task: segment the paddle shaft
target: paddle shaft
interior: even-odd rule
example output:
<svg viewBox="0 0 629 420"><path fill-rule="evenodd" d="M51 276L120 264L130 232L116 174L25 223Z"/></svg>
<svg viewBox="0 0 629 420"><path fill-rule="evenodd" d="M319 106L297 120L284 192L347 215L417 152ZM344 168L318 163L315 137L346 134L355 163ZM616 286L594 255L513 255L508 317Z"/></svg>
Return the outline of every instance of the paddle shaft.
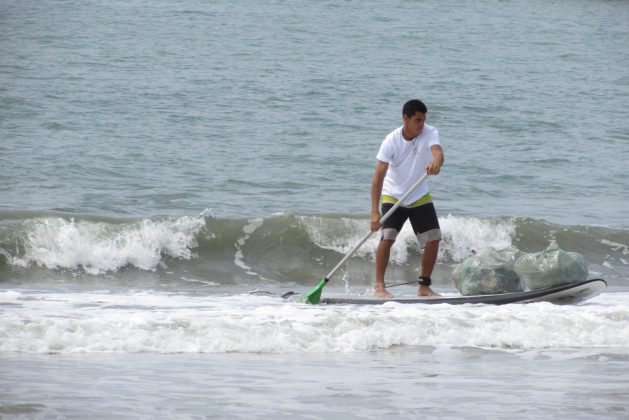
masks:
<svg viewBox="0 0 629 420"><path fill-rule="evenodd" d="M398 201L387 213L383 215L379 221L381 226L397 209L419 186L426 178L428 174L426 171L406 192ZM371 231L361 239L345 256L331 271L323 280L327 283L329 280L336 272L358 249L373 235L374 231Z"/></svg>

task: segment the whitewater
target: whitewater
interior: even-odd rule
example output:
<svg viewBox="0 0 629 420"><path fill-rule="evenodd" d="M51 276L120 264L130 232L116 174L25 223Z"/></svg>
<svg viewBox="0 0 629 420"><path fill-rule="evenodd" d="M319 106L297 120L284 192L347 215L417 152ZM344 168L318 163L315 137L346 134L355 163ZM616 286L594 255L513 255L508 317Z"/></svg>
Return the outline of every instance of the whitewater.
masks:
<svg viewBox="0 0 629 420"><path fill-rule="evenodd" d="M391 303L379 307L343 305L332 307L324 305L304 308L303 304L287 302L274 298L247 295L211 296L146 291L73 293L45 293L25 290L21 292L10 291L0 294L0 307L12 310L2 315L0 333L3 338L0 351L47 354L100 353L316 353L347 353L373 351L404 347L429 346L436 348L464 347L499 350L517 354L561 348L575 348L592 355L626 352L629 332L624 326L629 319L628 293L616 293L599 297L576 310L572 307L541 303L493 307L486 305L467 305L463 308L445 304L428 307Z"/></svg>

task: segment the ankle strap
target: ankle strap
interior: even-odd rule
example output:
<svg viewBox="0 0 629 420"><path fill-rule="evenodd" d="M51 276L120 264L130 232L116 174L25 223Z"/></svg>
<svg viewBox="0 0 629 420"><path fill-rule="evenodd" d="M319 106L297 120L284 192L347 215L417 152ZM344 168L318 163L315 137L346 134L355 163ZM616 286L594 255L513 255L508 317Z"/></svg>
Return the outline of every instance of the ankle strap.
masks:
<svg viewBox="0 0 629 420"><path fill-rule="evenodd" d="M421 285L430 286L432 283L431 278L428 276L420 276L419 279L419 284Z"/></svg>

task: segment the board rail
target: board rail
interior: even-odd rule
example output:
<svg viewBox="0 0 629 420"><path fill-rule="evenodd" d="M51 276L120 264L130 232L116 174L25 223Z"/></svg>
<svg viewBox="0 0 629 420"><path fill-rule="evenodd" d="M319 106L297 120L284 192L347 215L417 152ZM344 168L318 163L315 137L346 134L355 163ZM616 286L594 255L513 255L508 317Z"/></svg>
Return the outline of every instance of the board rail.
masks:
<svg viewBox="0 0 629 420"><path fill-rule="evenodd" d="M421 297L417 296L400 296L389 298L378 298L367 295L354 295L334 293L323 293L320 304L361 304L378 305L390 302L408 304L487 304L498 305L516 303L549 302L556 304L574 304L594 297L603 292L607 285L605 280L598 278L575 283L537 290L487 295L462 296L458 295L452 296Z"/></svg>

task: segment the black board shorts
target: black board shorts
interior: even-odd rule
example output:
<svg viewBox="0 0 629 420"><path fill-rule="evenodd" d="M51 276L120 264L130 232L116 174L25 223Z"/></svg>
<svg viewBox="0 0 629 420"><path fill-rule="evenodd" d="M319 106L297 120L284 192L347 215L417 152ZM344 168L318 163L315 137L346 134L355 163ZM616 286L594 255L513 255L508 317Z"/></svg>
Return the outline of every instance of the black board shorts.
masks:
<svg viewBox="0 0 629 420"><path fill-rule="evenodd" d="M409 208L400 206L395 211L384 223L382 227L382 234L381 239L390 240L395 240L407 220L410 220L413 230L419 241L421 248L424 248L427 242L438 241L442 239L440 227L435 208L432 202ZM381 214L384 215L395 205L391 203L383 203L381 207Z"/></svg>

